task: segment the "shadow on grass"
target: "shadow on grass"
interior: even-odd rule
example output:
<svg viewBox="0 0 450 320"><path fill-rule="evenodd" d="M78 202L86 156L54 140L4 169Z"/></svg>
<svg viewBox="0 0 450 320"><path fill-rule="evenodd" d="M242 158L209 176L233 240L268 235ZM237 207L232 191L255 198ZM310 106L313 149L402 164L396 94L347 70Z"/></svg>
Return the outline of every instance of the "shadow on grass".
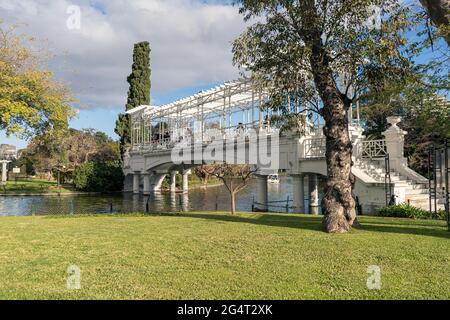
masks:
<svg viewBox="0 0 450 320"><path fill-rule="evenodd" d="M227 222L246 223L258 225L303 229L317 231L323 231L322 225L322 221L320 217L294 216L290 216L270 214L262 214L257 217L249 217L218 214L199 214L181 213L176 216L182 217L206 219Z"/></svg>
<svg viewBox="0 0 450 320"><path fill-rule="evenodd" d="M373 222L365 222L360 229L365 231L376 232L393 233L402 234L417 235L424 236L439 237L447 239L450 239L450 233L445 225L435 225L413 224L403 224L405 225L397 224L392 224ZM416 226L424 226L421 228Z"/></svg>
<svg viewBox="0 0 450 320"><path fill-rule="evenodd" d="M363 221L364 224L388 225L391 226L405 226L403 227L412 226L421 226L431 228L446 228L446 222L443 220L418 220L403 218L383 218L377 217L377 220L372 221L368 220ZM386 221L382 221L381 219L386 219Z"/></svg>
<svg viewBox="0 0 450 320"><path fill-rule="evenodd" d="M199 214L181 213L174 216L181 217L212 220L226 222L245 223L268 226L279 227L302 229L307 230L323 232L321 217L295 216L291 216L271 214L262 214L257 217L236 216L219 214ZM447 231L445 224L437 222L430 224L421 224L414 220L405 220L403 224L399 221L387 222L380 221L381 217L373 221L363 221L361 227L357 230L372 232L391 233L423 236L440 237L450 239L450 232ZM422 228L419 226L425 226Z"/></svg>

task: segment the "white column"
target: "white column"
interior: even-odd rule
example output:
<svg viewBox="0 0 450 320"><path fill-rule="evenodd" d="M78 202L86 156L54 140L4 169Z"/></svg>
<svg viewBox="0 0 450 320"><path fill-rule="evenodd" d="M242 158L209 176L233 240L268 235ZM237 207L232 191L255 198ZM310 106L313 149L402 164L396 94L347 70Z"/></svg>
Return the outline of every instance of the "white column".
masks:
<svg viewBox="0 0 450 320"><path fill-rule="evenodd" d="M178 173L177 171L172 171L171 174L171 180L170 191L172 192L176 192L176 177Z"/></svg>
<svg viewBox="0 0 450 320"><path fill-rule="evenodd" d="M7 163L9 162L5 161L0 162L2 163L2 183L6 183L7 181Z"/></svg>
<svg viewBox="0 0 450 320"><path fill-rule="evenodd" d="M319 212L318 188L318 175L316 174L310 174L309 176L309 180L310 206L310 214L317 215Z"/></svg>
<svg viewBox="0 0 450 320"><path fill-rule="evenodd" d="M173 211L177 211L177 194L175 192L171 192L170 195L170 206Z"/></svg>
<svg viewBox="0 0 450 320"><path fill-rule="evenodd" d="M189 212L190 208L189 201L189 195L186 193L182 195L182 208L183 212Z"/></svg>
<svg viewBox="0 0 450 320"><path fill-rule="evenodd" d="M189 191L189 175L191 174L191 170L185 170L187 171L183 171L182 177L183 187L183 192L185 192L185 193Z"/></svg>
<svg viewBox="0 0 450 320"><path fill-rule="evenodd" d="M258 180L257 187L257 198L256 202L258 203L257 205L257 209L261 211L268 211L268 176L266 175L257 175L257 182Z"/></svg>
<svg viewBox="0 0 450 320"><path fill-rule="evenodd" d="M304 175L294 175L292 176L293 186L293 199L294 213L305 213L304 201L305 197L304 182Z"/></svg>
<svg viewBox="0 0 450 320"><path fill-rule="evenodd" d="M392 169L401 173L406 166L407 168L407 160L404 156L404 144L405 136L407 132L401 129L396 125L401 121L401 117L388 117L387 122L391 125L383 134L386 139L386 148L390 158L390 165Z"/></svg>
<svg viewBox="0 0 450 320"><path fill-rule="evenodd" d="M153 180L152 178L151 191L155 192L160 191L161 191L161 189L162 183L165 178L167 174L168 173L155 173L154 176Z"/></svg>
<svg viewBox="0 0 450 320"><path fill-rule="evenodd" d="M139 172L135 172L133 175L133 193L135 194L139 194L140 192L140 174Z"/></svg>
<svg viewBox="0 0 450 320"><path fill-rule="evenodd" d="M151 192L151 175L147 173L143 175L144 185L144 189L143 191L144 195L149 195Z"/></svg>

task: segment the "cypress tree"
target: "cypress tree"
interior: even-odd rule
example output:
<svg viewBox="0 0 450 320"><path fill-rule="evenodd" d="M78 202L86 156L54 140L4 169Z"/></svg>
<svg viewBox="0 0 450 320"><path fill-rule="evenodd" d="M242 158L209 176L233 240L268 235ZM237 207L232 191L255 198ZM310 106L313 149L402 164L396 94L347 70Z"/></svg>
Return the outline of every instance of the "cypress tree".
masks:
<svg viewBox="0 0 450 320"><path fill-rule="evenodd" d="M150 105L150 97L151 83L150 78L151 74L150 61L150 53L151 51L149 42L141 42L134 45L132 71L126 80L129 84L128 98L125 110L127 111L142 105ZM116 123L115 132L119 135L120 139L121 155L125 153L126 149L131 143L131 132L129 115L124 114L120 114Z"/></svg>

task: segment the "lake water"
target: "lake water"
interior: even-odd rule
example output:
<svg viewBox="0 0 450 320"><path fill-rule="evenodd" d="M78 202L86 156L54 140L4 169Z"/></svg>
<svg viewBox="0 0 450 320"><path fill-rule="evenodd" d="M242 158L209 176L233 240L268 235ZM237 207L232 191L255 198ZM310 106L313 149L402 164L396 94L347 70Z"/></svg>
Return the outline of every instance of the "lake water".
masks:
<svg viewBox="0 0 450 320"><path fill-rule="evenodd" d="M229 193L223 186L193 189L187 194L158 193L150 196L142 196L127 194L89 196L85 195L67 196L36 196L8 197L0 196L0 216L19 216L65 214L92 214L146 212L147 202L149 212L178 212L201 211L230 211L230 205ZM269 184L269 201L284 201L273 204L281 207L272 207L269 211L286 212L286 198L293 199L291 177L280 177L280 184ZM237 211L248 212L252 210L253 199L256 195L256 181L252 181L246 189L238 194ZM305 205L308 212L308 203L305 199ZM305 195L307 192L307 183L305 183Z"/></svg>

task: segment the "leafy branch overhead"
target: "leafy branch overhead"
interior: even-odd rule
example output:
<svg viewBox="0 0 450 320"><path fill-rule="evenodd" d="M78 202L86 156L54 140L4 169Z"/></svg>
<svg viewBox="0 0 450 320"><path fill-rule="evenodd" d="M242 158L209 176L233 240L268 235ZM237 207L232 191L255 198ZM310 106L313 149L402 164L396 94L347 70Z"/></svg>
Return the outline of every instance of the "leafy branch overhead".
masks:
<svg viewBox="0 0 450 320"><path fill-rule="evenodd" d="M234 63L240 67L243 73L251 72L252 76L266 84L270 84L272 104L267 107L274 109L285 109L300 102L303 107L308 106L310 110L321 112L322 105L317 100L317 87L314 81L314 70L311 60L313 49L319 45L322 51L319 58L326 63L343 100L348 104L373 94L377 94L385 90L387 85L394 82L403 83L414 71L414 64L411 60L417 52L413 51L413 47L417 49L423 38L412 44L406 32L425 22L422 16L416 12L421 10L408 5L403 5L398 1L365 0L351 1L335 0L307 1L237 1L240 5L240 10L248 21L256 21L233 43Z"/></svg>

